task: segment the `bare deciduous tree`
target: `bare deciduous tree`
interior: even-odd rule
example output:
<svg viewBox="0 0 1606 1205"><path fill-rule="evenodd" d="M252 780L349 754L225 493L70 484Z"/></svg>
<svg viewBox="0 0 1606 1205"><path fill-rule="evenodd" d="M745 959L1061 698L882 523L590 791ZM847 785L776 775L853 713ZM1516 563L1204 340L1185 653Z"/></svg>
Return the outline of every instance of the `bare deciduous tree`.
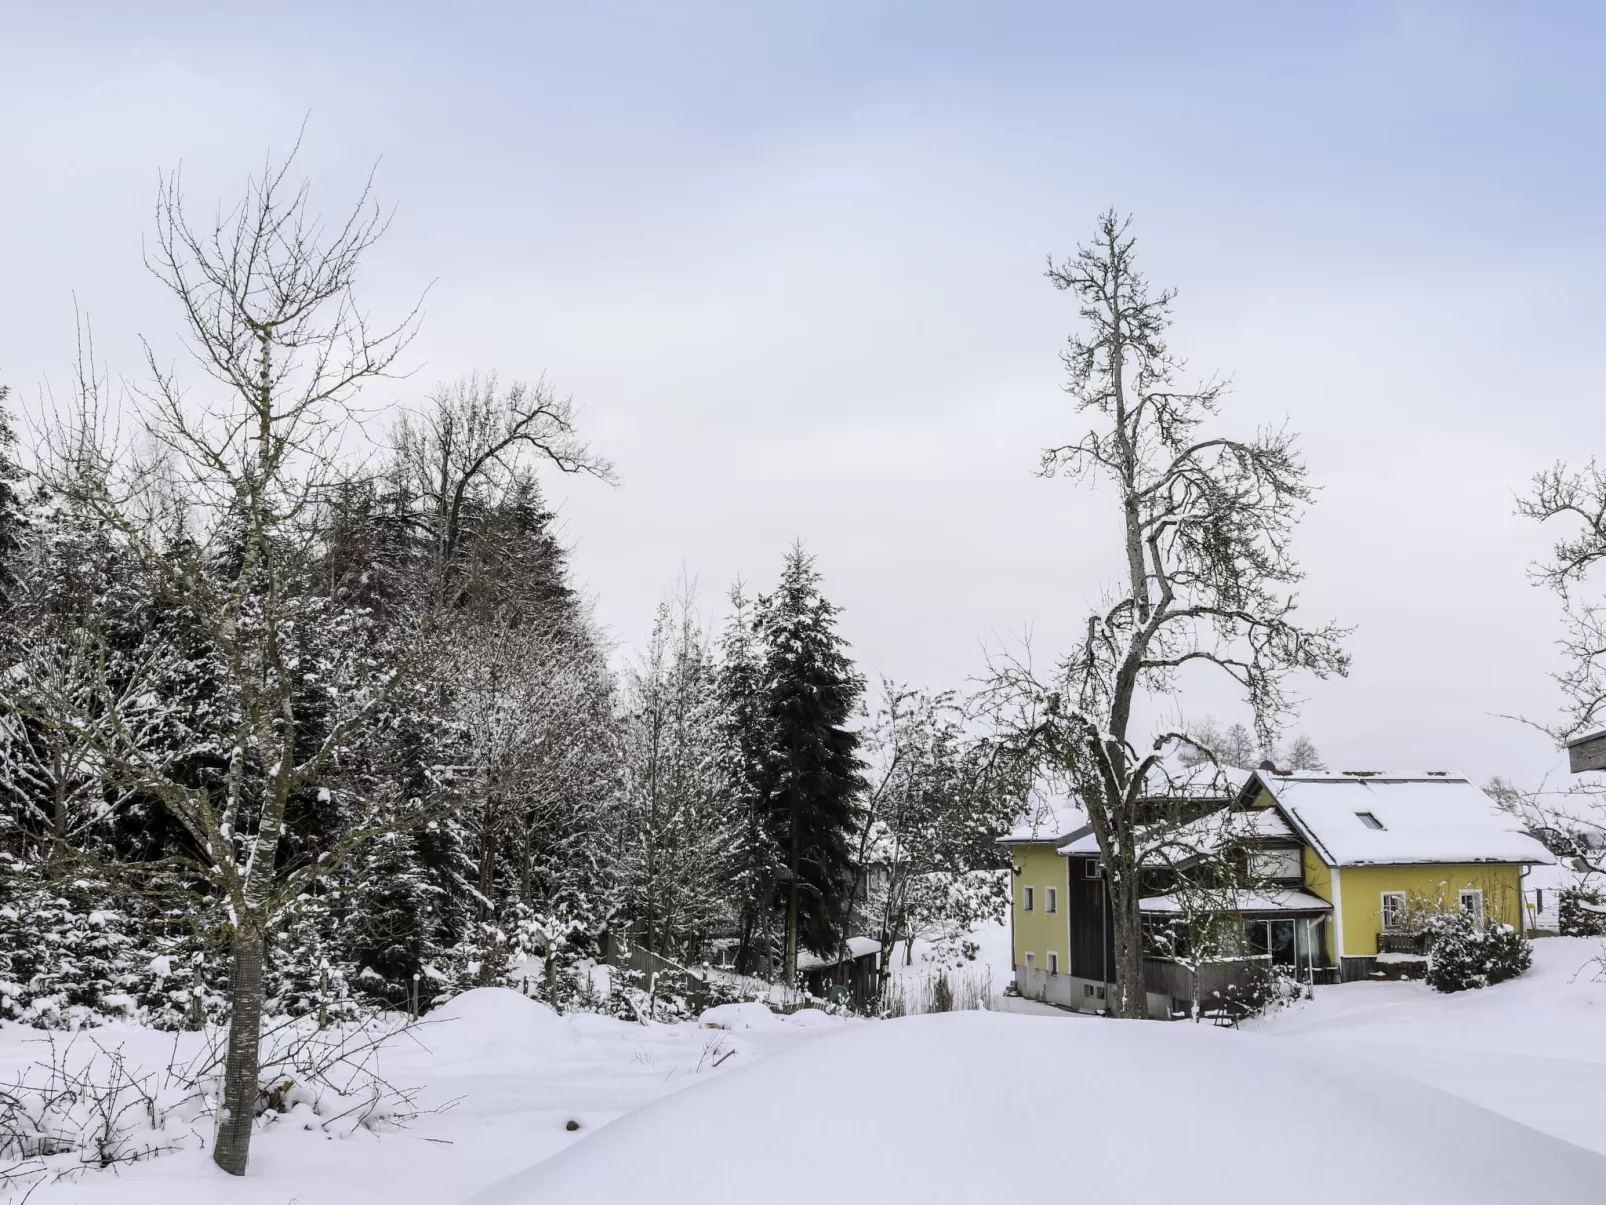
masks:
<svg viewBox="0 0 1606 1205"><path fill-rule="evenodd" d="M1541 726L1560 743L1606 724L1606 605L1588 589L1593 568L1606 561L1606 472L1593 461L1577 472L1560 463L1534 477L1530 494L1518 501L1518 513L1543 523L1554 522L1567 528L1554 542L1549 559L1534 565L1530 574L1535 583L1553 590L1562 602L1565 628L1561 644L1566 665L1556 676L1564 698L1563 714L1557 723Z"/></svg>
<svg viewBox="0 0 1606 1205"><path fill-rule="evenodd" d="M435 578L442 602L449 606L461 584L453 572L468 510L478 503L493 503L515 486L525 457L533 453L567 474L583 473L613 483L613 467L577 435L573 399L559 395L544 381L500 387L495 376L474 374L437 388L423 412L399 423L394 438L397 460L407 476L410 492L420 500L435 553Z"/></svg>
<svg viewBox="0 0 1606 1205"><path fill-rule="evenodd" d="M1518 513L1537 522L1561 526L1548 558L1531 566L1530 580L1555 592L1562 605L1563 634L1559 642L1564 666L1554 675L1563 697L1560 717L1550 722L1524 720L1560 745L1606 725L1606 606L1596 588L1595 568L1606 561L1606 472L1592 459L1581 471L1559 463L1533 476L1529 495L1518 499ZM1486 788L1499 805L1522 819L1555 852L1565 855L1578 871L1606 875L1606 786L1587 778L1562 789L1520 790L1497 779Z"/></svg>
<svg viewBox="0 0 1606 1205"><path fill-rule="evenodd" d="M1238 683L1254 712L1261 743L1268 746L1293 707L1284 685L1290 672L1302 669L1323 677L1348 671L1342 629L1332 624L1307 629L1296 622L1294 586L1302 575L1290 549L1293 527L1312 493L1291 433L1266 430L1246 440L1211 434L1202 427L1216 416L1226 386L1215 380L1191 388L1178 382L1183 366L1165 345L1173 293L1152 293L1136 267L1128 223L1111 211L1101 217L1097 237L1068 261L1049 264L1048 279L1076 299L1086 332L1072 335L1062 356L1075 409L1095 420L1080 440L1045 450L1040 471L1110 485L1122 535L1123 567L1103 606L1086 619L1085 636L1048 681L1039 680L1029 662L1014 657L995 667L990 699L1017 747L1067 777L1086 810L1107 869L1115 934L1117 1016L1144 1015L1139 834L1163 788L1152 782L1167 746L1185 736L1164 732L1140 755L1129 738L1134 704L1143 693L1170 692L1182 666L1208 665Z"/></svg>
<svg viewBox="0 0 1606 1205"><path fill-rule="evenodd" d="M414 331L416 310L397 324L376 329L351 294L358 264L386 226L367 188L345 222L326 228L310 210L307 186L288 181L293 155L248 181L242 203L197 226L186 211L178 173L161 182L149 268L180 303L188 351L213 388L191 392L146 343L152 383L141 392L146 430L177 484L188 511L185 530L161 529L144 520L150 480L136 469L119 482L104 480L84 501L136 548L154 575L194 619L217 690L212 732L198 719L191 724L191 745L215 748L220 771L199 776L171 747L152 747L135 725L141 713L102 699L97 713L111 717L111 732L84 724L118 782L160 801L183 828L226 914L231 966L230 1029L213 1158L229 1174L244 1174L257 1107L264 961L268 945L312 867L286 867L280 849L290 793L316 784L333 757L349 746L380 704L396 669L366 665L361 650L351 650L348 664L315 667L341 687L320 738L300 748L296 687L305 632L316 620L316 598L307 585L318 531L311 514L340 476L338 458L355 396L364 384L389 373Z"/></svg>

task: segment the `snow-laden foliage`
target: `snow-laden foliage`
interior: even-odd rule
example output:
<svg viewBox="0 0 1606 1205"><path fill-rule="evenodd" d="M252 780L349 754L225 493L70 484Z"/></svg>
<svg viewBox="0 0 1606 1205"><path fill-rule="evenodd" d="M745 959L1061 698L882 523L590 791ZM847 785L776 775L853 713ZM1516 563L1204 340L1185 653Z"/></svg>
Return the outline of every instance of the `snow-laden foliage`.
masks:
<svg viewBox="0 0 1606 1205"><path fill-rule="evenodd" d="M1533 955L1531 942L1510 925L1498 924L1485 925L1476 912L1465 911L1439 912L1427 918L1426 929L1429 936L1429 962L1425 980L1437 991L1452 992L1480 988L1516 977L1531 968Z"/></svg>

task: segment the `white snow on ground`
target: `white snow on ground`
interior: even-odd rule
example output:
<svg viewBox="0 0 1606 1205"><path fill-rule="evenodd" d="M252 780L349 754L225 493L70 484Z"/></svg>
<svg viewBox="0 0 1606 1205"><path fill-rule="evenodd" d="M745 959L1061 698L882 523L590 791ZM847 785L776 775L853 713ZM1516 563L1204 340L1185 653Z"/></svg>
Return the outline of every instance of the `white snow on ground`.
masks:
<svg viewBox="0 0 1606 1205"><path fill-rule="evenodd" d="M1479 990L1443 996L1419 982L1361 983L1317 988L1315 999L1247 1025L1256 1032L1300 1047L1303 1051L1390 1070L1451 1093L1566 1140L1606 1154L1606 983L1595 982L1593 962L1603 951L1597 939L1553 937L1534 942L1534 968L1521 978ZM1598 1198L1606 1202L1605 1182Z"/></svg>
<svg viewBox="0 0 1606 1205"><path fill-rule="evenodd" d="M481 989L459 997L381 1052L381 1071L398 1086L423 1086L419 1105L446 1111L422 1115L401 1131L336 1138L276 1124L258 1132L253 1142L250 1172L238 1181L219 1172L200 1148L37 1188L28 1205L287 1205L390 1205L414 1201L453 1205L498 1180L558 1153L621 1115L698 1082L727 1074L751 1061L863 1024L808 1011L755 1028L733 1032L690 1024L645 1026L589 1013L560 1018L544 1006L505 989ZM149 1067L165 1067L175 1036L146 1030L94 1030L102 1046L122 1046L131 1060ZM41 1057L40 1030L0 1024L0 1081ZM198 1047L197 1035L180 1035L181 1046Z"/></svg>
<svg viewBox="0 0 1606 1205"><path fill-rule="evenodd" d="M562 1017L507 990L467 993L382 1051L382 1071L398 1085L422 1085L426 1113L400 1132L332 1137L278 1121L257 1134L250 1174L237 1182L214 1170L202 1148L38 1188L31 1205L233 1205L360 1205L417 1201L514 1205L642 1200L677 1202L868 1200L888 1203L1005 1200L1075 1164L1079 1190L1097 1198L1119 1190L1131 1165L1157 1200L1185 1192L1202 1204L1250 1199L1245 1185L1296 1186L1299 1200L1432 1203L1606 1202L1606 987L1590 977L1598 942L1557 938L1538 941L1533 972L1511 983L1446 997L1415 983L1365 983L1317 989L1315 999L1237 1030L983 1012L860 1023L810 1010L785 1019L742 1006L710 1011L711 1024L644 1025L593 1015ZM93 1034L145 1066L165 1066L174 1036L114 1028ZM40 1055L39 1030L0 1025L0 1081ZM1007 954L1007 926L981 935L984 966ZM1241 1154L1253 1134L1253 1162Z"/></svg>
<svg viewBox="0 0 1606 1205"><path fill-rule="evenodd" d="M633 1200L665 1205L803 1205L825 1200L970 1204L1010 1199L1036 1185L1073 1181L1078 1198L1167 1200L1182 1194L1199 1205L1226 1205L1290 1194L1307 1205L1372 1200L1451 1205L1535 1200L1598 1205L1606 1186L1606 1158L1521 1126L1447 1094L1381 1070L1306 1062L1288 1042L1194 1025L1088 1023L970 1011L871 1024L786 1053L630 1115L563 1153L473 1199L473 1205L606 1205Z"/></svg>

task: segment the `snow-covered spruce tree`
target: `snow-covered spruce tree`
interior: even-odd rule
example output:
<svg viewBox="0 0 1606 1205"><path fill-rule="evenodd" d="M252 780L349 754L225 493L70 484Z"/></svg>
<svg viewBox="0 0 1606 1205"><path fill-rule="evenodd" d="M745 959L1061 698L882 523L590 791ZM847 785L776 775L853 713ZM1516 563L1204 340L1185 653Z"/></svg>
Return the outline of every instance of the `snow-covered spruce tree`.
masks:
<svg viewBox="0 0 1606 1205"><path fill-rule="evenodd" d="M1210 665L1240 685L1255 716L1260 743L1267 746L1291 709L1282 684L1292 670L1324 676L1347 672L1341 629L1331 624L1307 629L1297 623L1293 587L1302 575L1291 551L1291 531L1312 494L1291 433L1270 430L1242 440L1210 431L1226 388L1219 381L1191 387L1178 381L1183 366L1165 344L1173 293L1152 293L1137 270L1127 221L1110 212L1101 217L1095 239L1069 260L1048 265L1050 283L1073 296L1086 329L1071 336L1062 355L1074 408L1094 421L1082 437L1043 452L1041 474L1105 483L1122 536L1122 565L1103 607L1087 617L1084 637L1046 681L1021 657L994 666L989 703L1017 752L1063 778L1084 805L1107 870L1114 932L1115 1015L1136 1018L1144 1015L1139 831L1161 786L1151 781L1165 748L1183 735L1161 733L1150 752L1139 754L1131 738L1134 705L1141 695L1167 692L1184 664Z"/></svg>
<svg viewBox="0 0 1606 1205"><path fill-rule="evenodd" d="M112 833L133 793L109 775L98 751L117 712L139 727L143 744L156 740L157 712L133 704L159 686L151 666L162 657L152 607L161 583L144 568L132 541L97 515L89 499L103 492L111 472L100 413L100 380L80 380L76 406L43 452L42 480L31 499L27 536L15 558L11 618L16 637L12 668L0 684L0 699L9 711L7 766L20 821L44 856L63 864L72 853L115 854L118 843Z"/></svg>
<svg viewBox="0 0 1606 1205"><path fill-rule="evenodd" d="M756 629L763 651L763 690L767 744L763 757L765 825L783 860L783 876L778 884L785 928L783 974L788 984L796 979L799 946L818 951L835 949L844 912L844 895L851 885L851 839L856 826L856 807L863 788L858 732L848 727L864 688L835 625L839 609L823 596L813 559L797 544L789 551L777 589L757 600Z"/></svg>
<svg viewBox="0 0 1606 1205"><path fill-rule="evenodd" d="M0 622L4 621L9 611L16 577L16 560L20 551L25 523L23 501L21 493L23 475L15 454L16 441L9 408L9 386L0 383Z"/></svg>
<svg viewBox="0 0 1606 1205"><path fill-rule="evenodd" d="M190 539L164 540L144 521L137 502L147 476L132 474L91 498L98 515L134 544L149 567L185 605L206 649L220 702L210 716L188 717L195 740L221 751L221 764L194 775L182 759L144 743L121 708L101 752L118 780L155 799L183 827L189 855L224 906L231 967L229 1036L213 1157L229 1174L244 1174L258 1102L257 1077L267 949L316 866L292 868L281 858L292 796L312 789L380 704L397 668L369 662L361 648L340 664L316 667L335 709L323 719L323 738L303 745L297 707L303 625L316 625L314 506L338 479L334 461L352 399L364 383L385 374L410 338L413 319L379 330L356 308L351 289L360 260L384 227L367 191L347 221L325 228L309 211L307 190L287 182L288 161L249 181L242 202L202 232L188 221L177 175L162 181L151 269L180 303L190 353L215 388L205 402L149 353L151 384L144 394L146 426L189 504Z"/></svg>
<svg viewBox="0 0 1606 1205"><path fill-rule="evenodd" d="M783 862L766 821L765 752L770 746L768 713L763 692L764 667L754 623L752 604L739 581L729 592L730 613L720 638L716 688L723 751L721 761L741 833L728 890L738 913L736 968L742 974L772 974L771 946L776 888Z"/></svg>
<svg viewBox="0 0 1606 1205"><path fill-rule="evenodd" d="M624 796L613 827L617 842L613 860L632 928L648 954L675 960L698 958L710 934L733 927L731 876L741 854L742 819L727 775L714 658L689 585L660 605L644 655L626 674L623 696Z"/></svg>

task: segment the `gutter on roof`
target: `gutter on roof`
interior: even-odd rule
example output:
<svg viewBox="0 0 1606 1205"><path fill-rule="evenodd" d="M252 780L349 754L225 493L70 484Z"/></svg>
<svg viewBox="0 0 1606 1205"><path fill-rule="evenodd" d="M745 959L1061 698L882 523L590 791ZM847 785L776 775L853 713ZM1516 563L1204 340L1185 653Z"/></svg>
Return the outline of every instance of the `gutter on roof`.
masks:
<svg viewBox="0 0 1606 1205"><path fill-rule="evenodd" d="M1342 864L1348 866L1389 865L1421 865L1425 866L1438 865L1452 866L1463 865L1535 865L1527 860L1479 857L1470 858L1389 858L1356 860Z"/></svg>

